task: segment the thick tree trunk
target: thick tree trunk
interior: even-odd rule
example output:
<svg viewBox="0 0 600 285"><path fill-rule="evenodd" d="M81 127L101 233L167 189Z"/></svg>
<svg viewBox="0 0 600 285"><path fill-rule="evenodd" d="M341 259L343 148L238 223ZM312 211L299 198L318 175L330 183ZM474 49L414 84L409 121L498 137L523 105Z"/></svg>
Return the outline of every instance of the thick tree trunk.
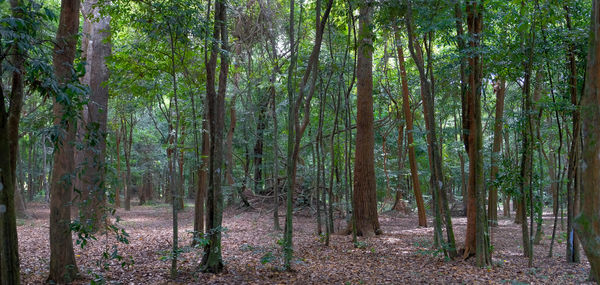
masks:
<svg viewBox="0 0 600 285"><path fill-rule="evenodd" d="M18 144L18 126L20 119L21 108L23 99L23 52L15 43L14 47L15 49L12 64L15 69L12 74L12 87L10 97L6 100L4 94L4 90L0 90L0 283L5 284L20 284L20 271L18 249L18 241L16 221L15 195L18 191L16 185L14 161L16 156L14 144ZM13 16L20 17L19 9L21 2L17 0L12 0L10 3ZM10 104L7 110L6 101ZM0 66L3 66L1 59Z"/></svg>
<svg viewBox="0 0 600 285"><path fill-rule="evenodd" d="M482 70L482 62L481 55L476 54L468 57L469 69L469 87L467 91L467 104L469 127L468 143L467 147L469 156L469 182L468 193L469 197L467 211L467 235L465 243L465 250L464 257L468 256L475 245L475 252L477 264L480 268L491 264L491 254L489 250L489 245L488 222L486 215L485 200L486 193L485 188L482 150L483 146L481 114ZM483 5L478 5L478 1L470 1L467 5L467 20L470 39L469 44L471 48L476 50L479 46L482 27L482 15Z"/></svg>
<svg viewBox="0 0 600 285"><path fill-rule="evenodd" d="M22 193L17 186L17 176L16 172L18 155L19 125L23 103L24 88L23 84L24 78L24 70L25 50L17 46L17 42L13 46L14 52L11 63L14 69L12 73L12 79L10 104L8 114L8 121L7 119L9 145L11 154L10 159L10 170L12 173L13 185L15 185L14 200L14 204L17 216L22 217L26 216L25 210L25 204ZM22 4L20 0L13 0L10 2L12 11L13 17L22 18L20 10Z"/></svg>
<svg viewBox="0 0 600 285"><path fill-rule="evenodd" d="M357 124L354 179L353 213L355 218L357 235L370 236L381 233L377 211L376 189L374 159L373 96L372 60L373 46L373 30L372 32L373 3L368 2L360 5L359 12L359 33L357 56L357 116L356 120Z"/></svg>
<svg viewBox="0 0 600 285"><path fill-rule="evenodd" d="M600 233L600 194L598 190L600 186L600 144L600 110L600 1L594 0L592 8L590 42L585 83L585 89L581 101L581 112L583 136L583 145L582 154L583 160L582 175L583 181L582 190L582 210L575 220L575 227L591 266L591 276L597 283L600 278L600 243L598 237Z"/></svg>
<svg viewBox="0 0 600 285"><path fill-rule="evenodd" d="M71 194L73 190L74 172L74 147L72 143L75 139L76 129L76 119L73 113L73 107L63 100L59 101L55 98L53 107L54 125L62 131L57 139L52 174L50 196L50 270L47 282L70 283L78 276L79 272L76 264L70 227L70 212ZM80 0L62 0L60 17L53 57L53 62L56 78L61 84L61 93L71 79L76 48L79 23Z"/></svg>
<svg viewBox="0 0 600 285"><path fill-rule="evenodd" d="M96 5L96 1L86 1L83 5L83 10L85 14L85 20L90 26L91 33L84 36L84 42L88 42L87 57L86 74L89 74L90 97L87 106L87 116L84 120L86 125L84 130L87 132L83 160L83 170L81 176L81 199L80 203L81 219L93 231L98 230L103 223L102 218L105 205L105 189L104 185L105 171L106 141L108 105L108 89L106 85L108 78L108 69L106 65L106 59L111 53L111 47L108 41L110 34L110 16L100 16L99 9Z"/></svg>

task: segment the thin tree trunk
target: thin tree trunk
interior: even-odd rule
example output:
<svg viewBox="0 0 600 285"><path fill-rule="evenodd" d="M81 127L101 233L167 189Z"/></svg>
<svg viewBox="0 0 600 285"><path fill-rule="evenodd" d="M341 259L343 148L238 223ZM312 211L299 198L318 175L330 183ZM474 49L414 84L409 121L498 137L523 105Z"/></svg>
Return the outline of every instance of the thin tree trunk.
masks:
<svg viewBox="0 0 600 285"><path fill-rule="evenodd" d="M489 193L488 213L490 225L493 226L498 226L497 202L498 204L498 190L494 183L498 172L498 166L502 144L502 130L503 122L504 100L506 88L505 80L501 79L494 85L494 90L496 94L496 109L494 127L494 134L491 159L491 170L490 177L491 183Z"/></svg>
<svg viewBox="0 0 600 285"><path fill-rule="evenodd" d="M204 254L201 265L204 272L219 273L223 271L224 267L221 244L222 233L223 203L223 195L221 185L223 173L223 140L224 118L224 107L227 84L227 78L229 67L229 59L226 54L228 50L227 11L224 0L217 0L215 3L215 21L213 37L217 40L212 43L210 59L206 63L206 77L207 93L210 128L210 149L208 190L207 197L207 228L211 232L208 236L209 242L204 248ZM215 89L215 80L217 57L220 54L220 71L218 81L218 93ZM217 42L220 41L220 48Z"/></svg>
<svg viewBox="0 0 600 285"><path fill-rule="evenodd" d="M410 172L411 170L411 176L418 212L419 222L419 226L427 227L427 220L424 203L421 190L414 147L413 128L413 120L410 108L410 97L404 59L403 49L399 37L399 33L396 27L395 32L395 38L400 70L401 71L402 91L402 107L406 124L406 132L408 149Z"/></svg>

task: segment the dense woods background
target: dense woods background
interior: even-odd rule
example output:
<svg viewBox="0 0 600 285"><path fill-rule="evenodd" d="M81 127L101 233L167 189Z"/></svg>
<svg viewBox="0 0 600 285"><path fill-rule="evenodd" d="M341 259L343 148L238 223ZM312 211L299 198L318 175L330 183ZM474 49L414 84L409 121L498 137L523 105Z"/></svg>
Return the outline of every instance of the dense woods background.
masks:
<svg viewBox="0 0 600 285"><path fill-rule="evenodd" d="M0 284L135 282L156 278L156 282L330 282L334 283L475 282L583 282L600 280L600 143L599 1L402 0L398 1L274 0L225 1L151 0L0 0Z"/></svg>

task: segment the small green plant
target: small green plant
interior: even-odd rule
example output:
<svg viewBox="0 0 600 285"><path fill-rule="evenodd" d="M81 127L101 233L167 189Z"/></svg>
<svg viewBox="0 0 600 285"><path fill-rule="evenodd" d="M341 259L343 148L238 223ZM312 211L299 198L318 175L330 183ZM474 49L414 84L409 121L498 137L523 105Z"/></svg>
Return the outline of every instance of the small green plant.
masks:
<svg viewBox="0 0 600 285"><path fill-rule="evenodd" d="M364 249L368 247L368 243L367 243L363 241L358 241L354 243L355 248Z"/></svg>
<svg viewBox="0 0 600 285"><path fill-rule="evenodd" d="M260 261L264 266L264 264L272 262L275 258L275 257L271 251L267 251L261 258Z"/></svg>

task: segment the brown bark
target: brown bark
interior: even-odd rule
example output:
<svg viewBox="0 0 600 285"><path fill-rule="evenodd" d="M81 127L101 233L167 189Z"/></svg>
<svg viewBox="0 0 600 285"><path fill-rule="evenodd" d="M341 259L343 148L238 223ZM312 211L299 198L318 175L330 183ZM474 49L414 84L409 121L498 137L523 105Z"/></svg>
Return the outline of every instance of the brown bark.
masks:
<svg viewBox="0 0 600 285"><path fill-rule="evenodd" d="M15 185L14 200L16 215L22 217L26 216L25 210L25 205L22 193L17 186L17 177L16 173L17 161L19 149L18 145L19 137L19 122L20 122L24 96L24 88L23 84L24 78L24 71L25 51L18 47L16 42L12 48L14 51L11 62L15 70L12 73L12 79L10 104L9 108L7 121L9 145L11 154L10 159L10 166L9 170L12 172L11 176L13 180L13 185ZM21 14L19 10L22 4L20 0L14 0L10 2L12 11L12 15L17 18L21 18Z"/></svg>
<svg viewBox="0 0 600 285"><path fill-rule="evenodd" d="M467 124L469 128L467 148L469 156L469 171L467 217L467 231L465 241L465 249L463 257L466 258L475 252L478 266L482 267L491 264L491 256L489 249L488 223L485 208L485 191L483 167L483 158L481 153L483 141L482 136L481 107L481 97L482 63L480 53L476 53L468 57L468 63L469 67L468 78L469 88L467 89L466 100L468 117ZM482 5L479 5L477 1L469 1L467 4L467 20L469 36L469 45L471 49L476 50L479 46L480 36L482 29Z"/></svg>
<svg viewBox="0 0 600 285"><path fill-rule="evenodd" d="M491 183L489 192L488 203L488 217L491 226L498 226L498 220L497 208L498 198L498 189L494 183L498 172L498 163L502 146L502 130L503 122L504 100L506 88L505 80L502 79L497 82L494 88L496 95L496 107L494 127L494 133L492 149L491 162L490 179Z"/></svg>
<svg viewBox="0 0 600 285"><path fill-rule="evenodd" d="M403 49L399 37L399 33L397 29L395 31L395 38L401 75L402 87L402 107L406 124L406 132L408 149L410 172L411 170L411 177L417 205L419 221L419 226L427 227L427 219L425 211L425 207L420 185L414 145L413 130L413 120L410 108L410 97L404 59Z"/></svg>
<svg viewBox="0 0 600 285"><path fill-rule="evenodd" d="M21 202L15 199L19 191L16 184L16 160L18 148L18 129L23 101L23 76L24 50L18 47L18 42L14 42L13 47L13 55L11 63L13 67L11 92L6 101L3 89L0 85L0 279L3 284L20 284L20 274L16 220L18 210L15 204ZM19 10L22 3L17 0L11 0L10 4L12 11L12 17L21 18ZM9 101L8 110L4 104ZM4 72L0 68L0 76ZM0 59L0 67L3 64ZM27 187L31 190L31 184Z"/></svg>
<svg viewBox="0 0 600 285"><path fill-rule="evenodd" d="M206 79L207 95L210 130L210 148L208 190L206 203L207 211L207 229L211 232L208 237L210 241L204 248L204 255L202 259L202 270L206 272L219 273L224 269L221 246L222 231L221 231L223 211L223 195L221 187L223 172L223 147L224 109L227 81L227 77L229 69L229 60L226 54L228 50L228 39L226 6L223 0L217 0L215 3L215 23L213 37L220 42L220 48L216 40L212 45L211 55L206 65ZM218 79L218 93L215 87L217 55L220 55L220 71Z"/></svg>
<svg viewBox="0 0 600 285"><path fill-rule="evenodd" d="M581 101L581 112L583 136L583 143L582 156L583 160L582 175L583 181L582 190L582 210L575 220L574 226L591 266L591 276L597 283L600 278L600 244L597 238L600 234L600 194L598 190L600 186L600 144L600 130L598 126L600 122L600 1L594 0L592 8L590 42L588 54L585 88Z"/></svg>
<svg viewBox="0 0 600 285"><path fill-rule="evenodd" d="M61 131L61 135L57 138L51 182L50 200L50 270L47 282L69 283L78 276L79 272L76 264L70 227L70 210L71 194L73 189L74 161L74 147L72 143L75 139L76 127L76 119L72 111L73 106L65 105L65 101L55 98L53 106L54 123ZM61 85L61 89L65 88L65 84L71 80L72 71L76 48L79 23L80 0L62 0L59 24L53 54L53 63L55 75Z"/></svg>
<svg viewBox="0 0 600 285"><path fill-rule="evenodd" d="M357 235L370 236L381 233L377 211L376 189L374 161L373 94L372 62L373 44L373 37L372 24L373 10L372 3L367 3L360 6L359 27L359 40L357 54L357 116L356 120L357 124L354 178L353 213L355 218Z"/></svg>

